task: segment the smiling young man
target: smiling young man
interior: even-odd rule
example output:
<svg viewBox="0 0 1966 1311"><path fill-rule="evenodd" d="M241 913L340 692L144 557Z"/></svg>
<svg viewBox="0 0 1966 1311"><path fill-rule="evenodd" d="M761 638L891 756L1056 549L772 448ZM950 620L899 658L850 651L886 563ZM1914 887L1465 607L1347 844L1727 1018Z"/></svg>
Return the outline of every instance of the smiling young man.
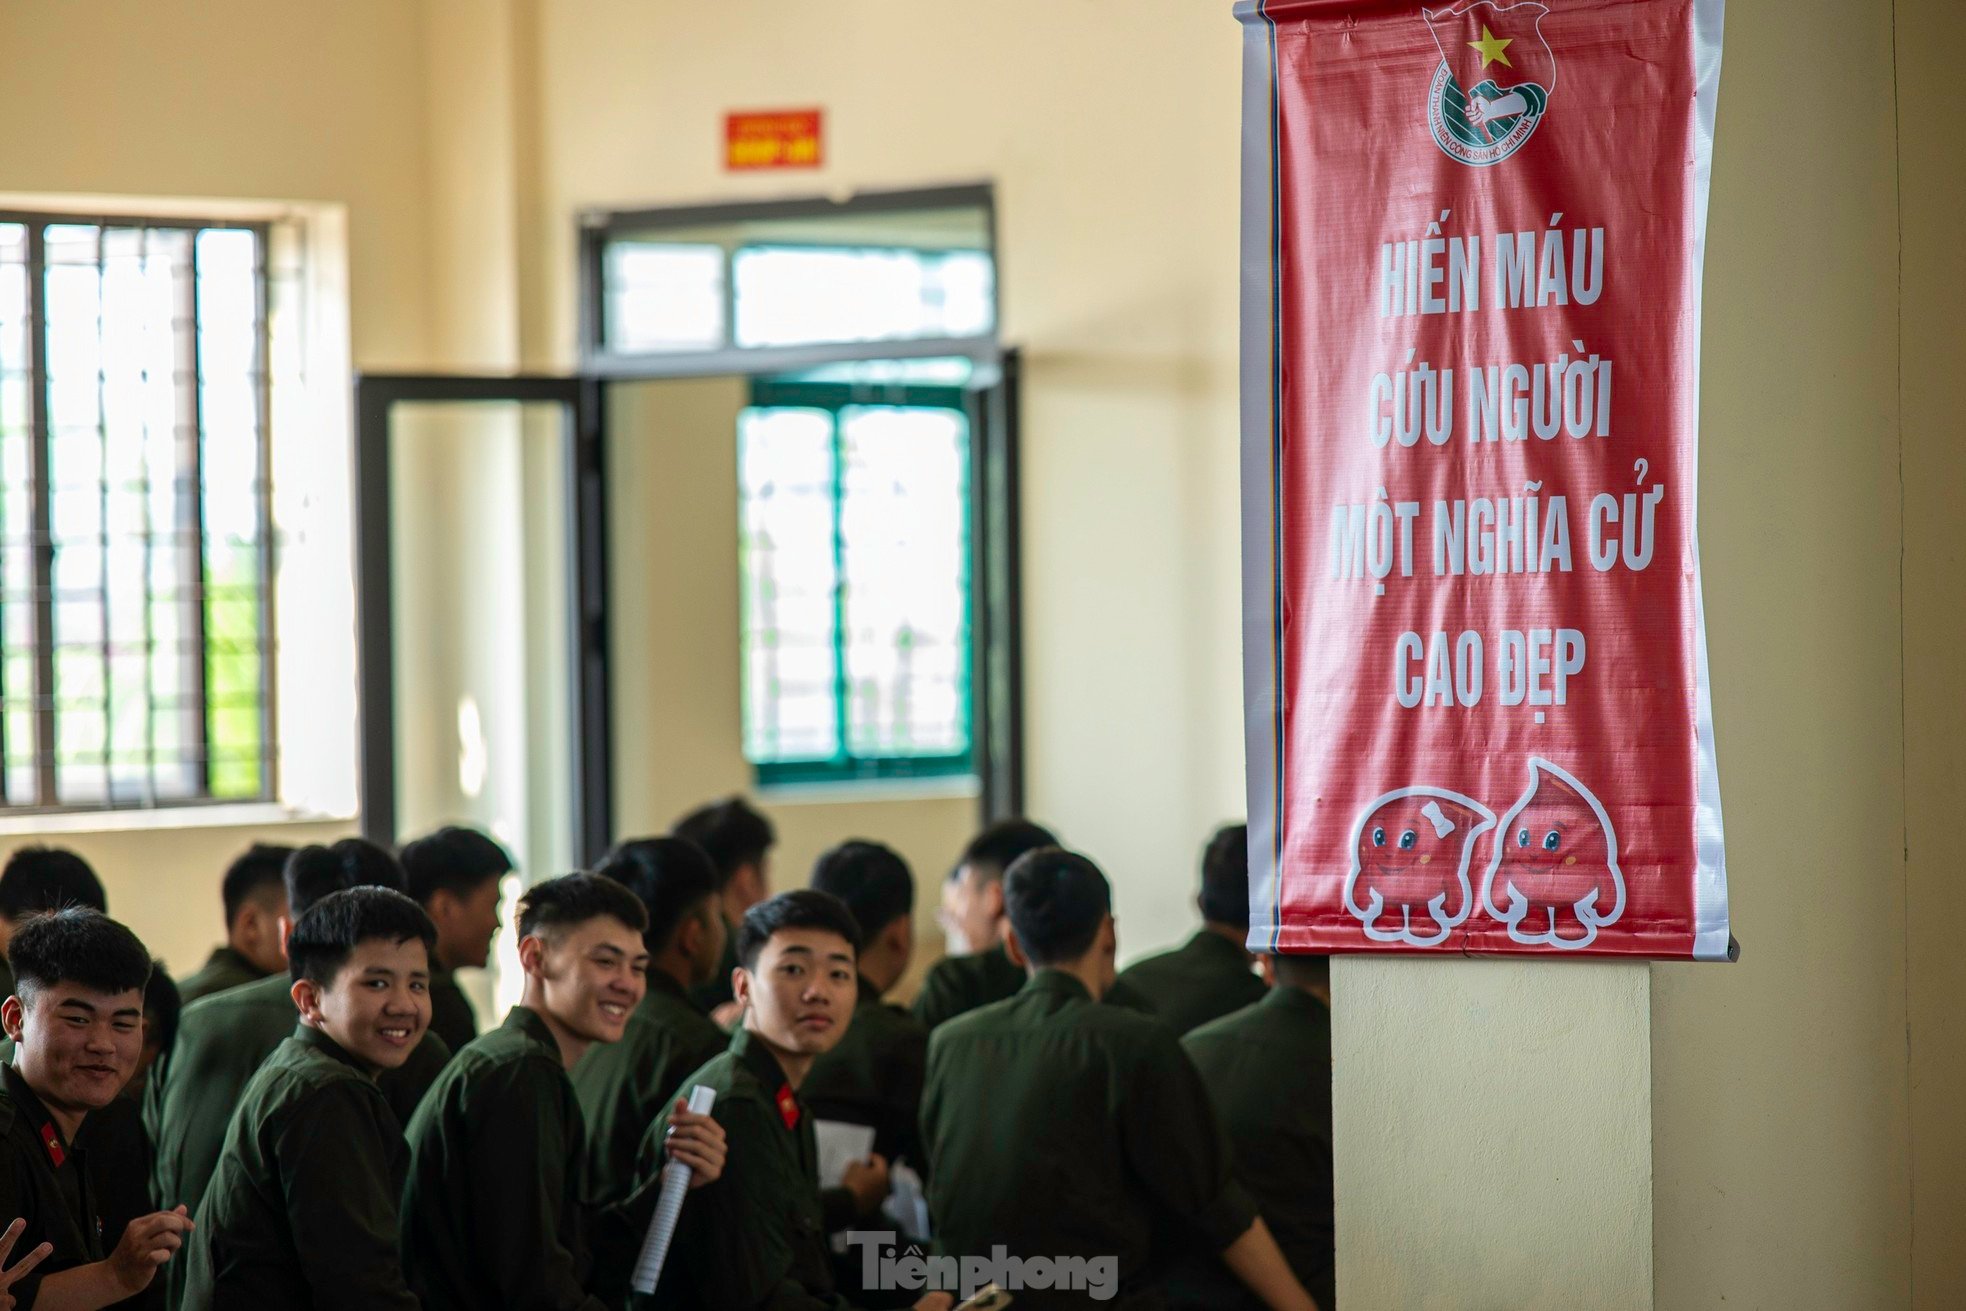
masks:
<svg viewBox="0 0 1966 1311"><path fill-rule="evenodd" d="M647 993L631 1014L620 1041L593 1046L570 1073L587 1123L588 1200L606 1204L624 1199L636 1184L636 1153L651 1123L662 1115L685 1076L715 1056L728 1043L728 1035L691 1003L687 990L708 980L725 954L725 926L717 903L715 870L707 855L689 840L663 836L620 843L595 872L622 884L638 897L649 916L643 940L649 956Z"/></svg>
<svg viewBox="0 0 1966 1311"><path fill-rule="evenodd" d="M406 844L400 853L409 895L423 906L438 931L431 980L432 1028L455 1051L479 1036L476 1012L454 978L456 969L484 969L500 924L501 878L515 867L509 853L488 835L467 827L449 826Z"/></svg>
<svg viewBox="0 0 1966 1311"><path fill-rule="evenodd" d="M429 960L437 934L423 910L404 894L378 887L358 887L328 895L304 912L286 943L292 994L300 1022L249 1082L232 1119L222 1156L197 1215L199 1223L188 1252L184 1311L253 1311L265 1307L415 1311L418 1305L405 1280L398 1254L398 1200L409 1157L399 1125L375 1080L377 1073L402 1066L429 1024Z"/></svg>
<svg viewBox="0 0 1966 1311"><path fill-rule="evenodd" d="M519 904L519 956L524 975L523 995L501 1026L467 1045L431 1089L408 1128L411 1162L401 1208L402 1260L416 1294L428 1311L491 1311L508 1308L599 1311L607 1305L597 1293L624 1293L635 1250L654 1207L656 1173L617 1207L598 1209L586 1205L583 1117L567 1072L593 1044L617 1041L646 986L645 910L635 895L613 879L574 873L533 886ZM693 1168L698 1186L715 1181L723 1166L723 1134L712 1120L683 1111L666 1149Z"/></svg>
<svg viewBox="0 0 1966 1311"><path fill-rule="evenodd" d="M213 995L184 1009L172 1053L153 1077L144 1112L156 1148L155 1195L187 1204L195 1215L220 1156L239 1097L262 1063L294 1031L297 1015L290 976L283 973ZM327 847L301 847L288 860L284 874L290 916L300 916L327 895L352 887L377 886L403 891L403 874L393 855L373 843L351 837ZM378 1082L399 1119L405 1121L452 1053L440 1037L426 1032L402 1066L383 1072ZM282 943L291 925L283 921Z"/></svg>
<svg viewBox="0 0 1966 1311"><path fill-rule="evenodd" d="M86 1153L76 1142L86 1118L116 1098L135 1067L142 1042L142 989L152 966L146 950L128 929L94 910L70 909L30 918L17 926L9 947L16 974L15 994L0 1004L0 1023L16 1045L12 1064L0 1070L0 1215L25 1219L24 1243L53 1245L44 1263L8 1291L21 1307L47 1311L90 1311L144 1292L192 1225L182 1207L132 1220L111 1249L105 1249L103 1216Z"/></svg>
<svg viewBox="0 0 1966 1311"><path fill-rule="evenodd" d="M826 1239L829 1226L818 1185L813 1120L798 1093L816 1058L833 1049L852 1020L858 991L858 926L843 902L821 891L799 890L781 894L747 911L739 931L734 992L745 1017L726 1050L684 1081L684 1086L705 1085L717 1090L712 1114L736 1146L723 1177L686 1204L661 1285L653 1297L638 1297L633 1306L664 1311L840 1311L847 1306L836 1291ZM940 1311L951 1304L948 1295L935 1292L915 1303L919 1311ZM652 1133L642 1148L646 1162L659 1136Z"/></svg>

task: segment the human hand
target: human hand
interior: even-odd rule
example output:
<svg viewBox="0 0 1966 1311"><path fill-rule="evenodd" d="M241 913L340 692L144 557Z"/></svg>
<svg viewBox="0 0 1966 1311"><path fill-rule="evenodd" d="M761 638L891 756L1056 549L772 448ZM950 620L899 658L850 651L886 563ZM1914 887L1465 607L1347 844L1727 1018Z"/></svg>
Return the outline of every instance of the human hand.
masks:
<svg viewBox="0 0 1966 1311"><path fill-rule="evenodd" d="M689 1111L686 1099L678 1098L665 1134L664 1149L669 1158L689 1167L692 1172L690 1185L692 1189L714 1182L721 1176L727 1157L727 1142L723 1126L710 1116Z"/></svg>
<svg viewBox="0 0 1966 1311"><path fill-rule="evenodd" d="M44 1241L25 1255L10 1268L5 1267L5 1262L25 1229L25 1220L16 1218L0 1236L0 1311L13 1311L16 1302L10 1291L13 1285L31 1271L52 1252L52 1245Z"/></svg>
<svg viewBox="0 0 1966 1311"><path fill-rule="evenodd" d="M112 1279L129 1294L140 1292L149 1285L157 1270L182 1247L185 1236L195 1227L185 1206L180 1205L171 1211L154 1213L131 1220L107 1262Z"/></svg>
<svg viewBox="0 0 1966 1311"><path fill-rule="evenodd" d="M853 1193L860 1215L869 1215L876 1211L890 1192L889 1162L878 1153L870 1153L866 1158L848 1163L841 1183Z"/></svg>

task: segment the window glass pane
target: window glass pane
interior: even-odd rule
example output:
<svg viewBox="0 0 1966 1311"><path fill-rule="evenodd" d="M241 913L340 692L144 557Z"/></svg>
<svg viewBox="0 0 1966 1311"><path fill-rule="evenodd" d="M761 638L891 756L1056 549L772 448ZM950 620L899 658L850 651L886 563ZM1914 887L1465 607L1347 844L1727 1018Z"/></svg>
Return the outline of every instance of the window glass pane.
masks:
<svg viewBox="0 0 1966 1311"><path fill-rule="evenodd" d="M751 762L833 759L839 752L835 594L838 578L834 545L834 422L828 411L796 408L750 408L741 413L738 430L741 504L740 545L744 749Z"/></svg>
<svg viewBox="0 0 1966 1311"><path fill-rule="evenodd" d="M845 654L849 688L846 731L849 751L856 757L947 756L969 751L968 678L967 422L963 413L948 409L894 406L847 406L840 417L843 466L840 520L844 582Z"/></svg>
<svg viewBox="0 0 1966 1311"><path fill-rule="evenodd" d="M618 241L608 244L604 257L604 320L607 345L613 350L626 352L718 349L725 344L725 275L723 247L716 245Z"/></svg>
<svg viewBox="0 0 1966 1311"><path fill-rule="evenodd" d="M975 251L934 252L897 249L760 246L738 250L732 259L735 288L735 342L740 348L986 334L993 329L993 264L989 255Z"/></svg>
<svg viewBox="0 0 1966 1311"><path fill-rule="evenodd" d="M146 805L211 797L261 797L270 790L269 745L262 741L267 680L265 614L263 251L254 230L59 221L39 226L45 264L30 268L29 227L0 224L0 693L0 775L7 805ZM26 348L27 289L37 280L45 297L45 376L36 378ZM44 439L49 532L46 554L37 559L32 522L39 443ZM44 564L51 623L44 632L35 606ZM32 394L45 385L46 433L36 431ZM39 685L41 654L52 660L52 685ZM52 740L39 741L44 716L52 723Z"/></svg>

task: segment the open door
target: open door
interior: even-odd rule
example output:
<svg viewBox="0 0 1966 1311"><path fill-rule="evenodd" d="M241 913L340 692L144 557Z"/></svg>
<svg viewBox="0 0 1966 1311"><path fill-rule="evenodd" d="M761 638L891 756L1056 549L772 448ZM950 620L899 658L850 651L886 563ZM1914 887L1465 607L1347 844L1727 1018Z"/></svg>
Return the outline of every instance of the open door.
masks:
<svg viewBox="0 0 1966 1311"><path fill-rule="evenodd" d="M605 625L606 535L599 384L570 378L363 375L357 382L356 481L363 833L386 845L447 822L471 823L498 836L536 877L593 864L612 840L609 783L609 687Z"/></svg>

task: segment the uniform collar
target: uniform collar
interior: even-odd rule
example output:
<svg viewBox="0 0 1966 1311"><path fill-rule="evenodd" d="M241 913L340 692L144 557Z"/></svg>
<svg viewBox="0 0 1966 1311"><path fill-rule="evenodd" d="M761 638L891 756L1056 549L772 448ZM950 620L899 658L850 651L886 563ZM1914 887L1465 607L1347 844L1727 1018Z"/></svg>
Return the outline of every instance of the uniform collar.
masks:
<svg viewBox="0 0 1966 1311"><path fill-rule="evenodd" d="M647 987L646 997L652 998L659 994L664 994L680 1000L688 1000L688 990L675 980L666 970L652 966L646 971Z"/></svg>
<svg viewBox="0 0 1966 1311"><path fill-rule="evenodd" d="M208 959L206 969L223 964L231 966L255 979L268 977L267 972L259 968L241 953L228 944L215 948Z"/></svg>
<svg viewBox="0 0 1966 1311"><path fill-rule="evenodd" d="M795 1131L804 1115L804 1108L787 1081L784 1070L766 1043L740 1024L733 1033L728 1049L742 1066L756 1077L764 1090L767 1100L773 1103L787 1129Z"/></svg>
<svg viewBox="0 0 1966 1311"><path fill-rule="evenodd" d="M1090 992L1078 978L1061 970L1043 967L1029 977L1021 991L1052 996L1067 1000L1093 1001Z"/></svg>
<svg viewBox="0 0 1966 1311"><path fill-rule="evenodd" d="M47 1146L52 1165L58 1169L73 1157L75 1148L14 1064L0 1065L0 1078L4 1078L5 1093L19 1106L21 1117L36 1138Z"/></svg>
<svg viewBox="0 0 1966 1311"><path fill-rule="evenodd" d="M1182 950L1198 956L1219 958L1225 962L1233 960L1246 969L1249 962L1249 954L1242 946L1223 937L1209 928L1205 927L1193 934Z"/></svg>
<svg viewBox="0 0 1966 1311"><path fill-rule="evenodd" d="M500 1027L508 1029L515 1029L552 1050L557 1060L560 1052L558 1041L544 1019L535 1011L522 1005L513 1005Z"/></svg>
<svg viewBox="0 0 1966 1311"><path fill-rule="evenodd" d="M1270 988L1258 1004L1292 1013L1328 1017L1329 1008L1323 1000L1300 988L1283 984L1279 984Z"/></svg>
<svg viewBox="0 0 1966 1311"><path fill-rule="evenodd" d="M302 1044L325 1054L365 1075L372 1075L368 1069L342 1046L321 1029L302 1023L297 1026L293 1037Z"/></svg>
<svg viewBox="0 0 1966 1311"><path fill-rule="evenodd" d="M863 975L858 975L858 994L856 1002L856 1009L863 1006L878 1004L882 1002L882 992Z"/></svg>

